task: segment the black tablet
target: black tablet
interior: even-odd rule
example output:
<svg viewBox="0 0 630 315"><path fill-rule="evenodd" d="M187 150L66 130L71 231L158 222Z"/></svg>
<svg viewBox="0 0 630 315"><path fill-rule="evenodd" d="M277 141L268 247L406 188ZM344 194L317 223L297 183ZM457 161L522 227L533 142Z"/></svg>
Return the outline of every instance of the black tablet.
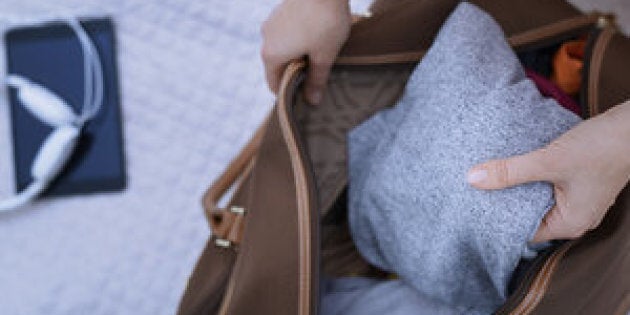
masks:
<svg viewBox="0 0 630 315"><path fill-rule="evenodd" d="M85 125L77 149L59 177L55 180L44 195L63 195L121 190L126 187L126 177L119 94L116 63L114 27L110 18L84 20L81 23L94 43L100 55L104 74L104 92L103 105L96 117ZM83 55L81 46L74 32L64 22L50 22L52 23L29 27L12 28L5 35L5 42L8 73L21 75L41 84L58 94L72 105L77 114L81 111L84 90ZM32 162L42 143L53 130L38 120L19 103L15 89L9 89L9 100L16 185L18 192L23 190L32 180L30 173Z"/></svg>

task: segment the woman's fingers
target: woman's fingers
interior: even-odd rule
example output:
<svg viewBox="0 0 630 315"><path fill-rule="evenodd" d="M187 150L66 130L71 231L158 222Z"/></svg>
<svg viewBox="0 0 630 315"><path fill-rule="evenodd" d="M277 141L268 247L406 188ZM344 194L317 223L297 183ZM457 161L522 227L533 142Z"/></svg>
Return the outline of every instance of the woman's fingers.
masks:
<svg viewBox="0 0 630 315"><path fill-rule="evenodd" d="M322 57L318 58L314 57L309 58L308 74L305 86L306 97L311 104L318 104L322 99L323 94L333 61L334 56L327 57Z"/></svg>
<svg viewBox="0 0 630 315"><path fill-rule="evenodd" d="M275 10L269 20L265 21L261 27L261 34L263 38L263 43L261 49L261 57L264 65L266 78L269 89L275 94L278 92L281 78L288 61L295 52L291 52L292 48L285 43L285 39L277 35L277 27L274 21L279 19L276 15L281 14L280 10Z"/></svg>
<svg viewBox="0 0 630 315"><path fill-rule="evenodd" d="M328 56L319 57L319 53L314 58L311 54L308 58L308 62L307 77L305 83L305 95L308 101L312 104L318 104L321 100L335 56L335 53ZM267 83L271 91L277 95L282 76L288 64L287 60L291 60L290 57L274 53L273 48L263 47L261 55L264 63Z"/></svg>
<svg viewBox="0 0 630 315"><path fill-rule="evenodd" d="M576 213L572 213L561 207L554 206L544 217L532 241L535 243L559 239L573 239L581 237L585 233L594 225L587 219L571 217L577 214Z"/></svg>
<svg viewBox="0 0 630 315"><path fill-rule="evenodd" d="M532 241L536 243L559 239L572 239L580 237L589 230L588 226L589 226L588 222L579 222L569 216L576 215L571 213L560 207L554 206L544 217Z"/></svg>
<svg viewBox="0 0 630 315"><path fill-rule="evenodd" d="M272 57L264 54L264 49L262 58L264 62L266 78L269 89L275 94L277 94L282 74L287 66L281 60L275 59Z"/></svg>
<svg viewBox="0 0 630 315"><path fill-rule="evenodd" d="M311 103L315 104L321 101L332 64L349 34L351 19L348 0L299 1L283 0L274 10L261 29L263 44L261 55L265 66L266 77L269 87L274 93L278 92L282 76L287 65L293 60L306 58L308 62L308 72L304 87L307 100Z"/></svg>
<svg viewBox="0 0 630 315"><path fill-rule="evenodd" d="M474 167L468 172L467 179L470 184L479 189L501 189L516 185L534 181L551 181L553 176L549 170L549 166L554 164L547 149L540 149L527 154L517 156L505 159L494 160L480 164Z"/></svg>
<svg viewBox="0 0 630 315"><path fill-rule="evenodd" d="M553 219L548 219L551 217L551 213L555 213L557 211L557 207L555 205L545 216L541 222L535 235L531 241L535 243L539 243L549 241L557 238L554 232L556 228L553 224Z"/></svg>
<svg viewBox="0 0 630 315"><path fill-rule="evenodd" d="M553 184L555 205L544 217L534 238L533 242L541 242L556 239L575 239L598 226L622 189L630 178L630 124L630 100L613 108L604 113L582 122L542 149L523 155L505 159L490 161L473 167L468 174L468 180L474 187L482 189L499 189L534 181L547 181Z"/></svg>

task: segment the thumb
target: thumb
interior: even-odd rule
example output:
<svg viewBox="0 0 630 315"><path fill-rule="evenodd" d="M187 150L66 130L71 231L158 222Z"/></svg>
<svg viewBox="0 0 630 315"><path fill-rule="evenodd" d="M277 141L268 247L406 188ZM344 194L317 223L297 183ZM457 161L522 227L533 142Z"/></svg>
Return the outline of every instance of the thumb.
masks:
<svg viewBox="0 0 630 315"><path fill-rule="evenodd" d="M558 210L555 205L552 209L547 212L540 224L538 228L532 241L533 243L537 243L549 241L557 238L553 231L558 230L553 225L553 218Z"/></svg>
<svg viewBox="0 0 630 315"><path fill-rule="evenodd" d="M562 209L555 205L551 210L548 211L541 222L535 235L532 241L535 243L544 242L556 239L574 239L582 236L589 229L586 224L578 224L581 222L575 222L567 218L575 217L563 213Z"/></svg>
<svg viewBox="0 0 630 315"><path fill-rule="evenodd" d="M547 156L548 154L543 148L530 153L509 158L489 161L475 166L468 171L467 178L468 182L473 186L480 189L501 189L533 181L538 181L551 180L548 169L549 165Z"/></svg>

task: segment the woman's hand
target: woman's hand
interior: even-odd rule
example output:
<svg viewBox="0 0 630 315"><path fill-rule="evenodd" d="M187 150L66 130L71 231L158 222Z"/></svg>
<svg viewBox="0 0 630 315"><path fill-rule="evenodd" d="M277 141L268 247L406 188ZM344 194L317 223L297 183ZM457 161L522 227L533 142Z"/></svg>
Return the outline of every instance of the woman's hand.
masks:
<svg viewBox="0 0 630 315"><path fill-rule="evenodd" d="M351 21L351 17L348 0L285 0L277 6L268 19L262 26L263 44L261 53L265 67L268 85L273 92L277 94L282 73L291 60L307 56L309 66L305 89L307 99L314 104L319 103L332 65L343 44L349 35Z"/></svg>
<svg viewBox="0 0 630 315"><path fill-rule="evenodd" d="M553 184L556 204L545 216L533 240L539 242L555 239L569 239L576 238L597 227L623 187L627 184L630 176L630 100L598 116L582 122L544 148L530 153L501 160L490 161L473 167L468 174L468 180L474 187L482 189L500 189L532 181L547 181Z"/></svg>

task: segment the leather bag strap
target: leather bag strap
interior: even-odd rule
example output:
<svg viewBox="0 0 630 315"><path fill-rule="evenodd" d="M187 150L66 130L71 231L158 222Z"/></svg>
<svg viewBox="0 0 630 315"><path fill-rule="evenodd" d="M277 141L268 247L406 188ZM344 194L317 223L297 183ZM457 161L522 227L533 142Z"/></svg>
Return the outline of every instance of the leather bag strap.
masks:
<svg viewBox="0 0 630 315"><path fill-rule="evenodd" d="M227 191L248 174L253 164L268 123L269 116L265 121L256 131L249 141L235 158L231 162L224 172L218 177L207 191L203 198L203 205L206 217L213 232L216 237L215 243L222 247L229 247L230 245L240 243L241 237L243 217L245 214L245 209L237 206L232 206L226 209L219 207L219 201L223 198Z"/></svg>

